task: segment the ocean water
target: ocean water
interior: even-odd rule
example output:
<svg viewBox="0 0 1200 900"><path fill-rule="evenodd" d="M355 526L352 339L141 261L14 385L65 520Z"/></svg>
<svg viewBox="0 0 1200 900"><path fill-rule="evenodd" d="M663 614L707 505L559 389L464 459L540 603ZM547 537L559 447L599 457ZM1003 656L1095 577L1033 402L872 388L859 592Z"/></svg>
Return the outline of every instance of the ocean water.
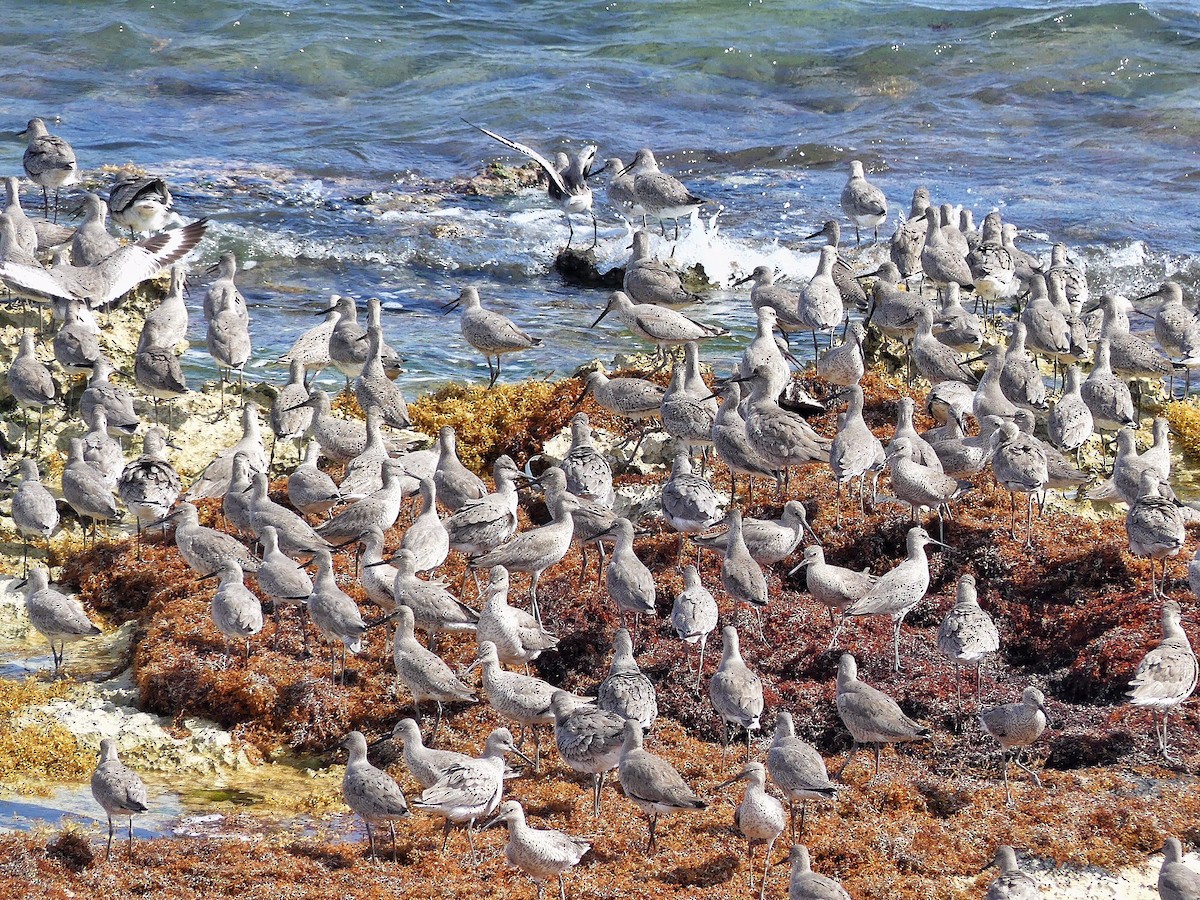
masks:
<svg viewBox="0 0 1200 900"><path fill-rule="evenodd" d="M1066 240L1089 268L1094 293L1115 288L1132 295L1174 273L1191 295L1199 279L1200 234L1195 223L1200 137L1200 19L1193 5L1149 3L676 2L621 0L610 2L367 2L363 0L66 2L4 2L0 50L0 117L15 133L35 114L73 144L90 180L107 190L107 167L130 163L169 177L181 216L213 220L194 269L232 248L248 267L239 282L251 306L255 377L280 380L287 374L273 362L334 292L385 301L387 337L409 360L402 382L411 394L452 378L485 378L486 368L439 309L466 284L546 341L542 350L506 360L506 378L567 374L581 361L627 349L631 341L616 322L589 329L606 296L562 285L550 266L567 235L561 214L536 190L498 200L457 196L434 185L513 155L461 121L467 119L551 153L587 142L627 160L643 145L710 204L674 250L676 261L701 263L716 283L698 317L723 323L735 333L706 352L723 366L753 325L744 290L728 290L732 278L767 260L798 278L814 269L815 254L801 239L838 210L849 159L862 159L896 210L906 209L914 187L927 184L936 201L970 206L978 219L994 207L1020 227L1025 247L1044 253L1052 240ZM601 260L617 263L626 253L628 229L599 201ZM199 378L212 374L197 313L186 363ZM23 144L0 139L0 169L18 174ZM859 255L869 267L878 249Z"/></svg>

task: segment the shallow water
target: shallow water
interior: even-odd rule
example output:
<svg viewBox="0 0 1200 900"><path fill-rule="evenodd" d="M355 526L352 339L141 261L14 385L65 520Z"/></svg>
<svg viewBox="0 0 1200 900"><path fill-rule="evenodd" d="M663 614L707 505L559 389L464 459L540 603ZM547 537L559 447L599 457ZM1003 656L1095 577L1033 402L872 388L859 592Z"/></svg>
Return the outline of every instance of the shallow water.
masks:
<svg viewBox="0 0 1200 900"><path fill-rule="evenodd" d="M701 262L718 283L767 260L799 275L816 265L811 252L792 257L803 236L838 211L847 160L861 157L898 211L918 184L929 184L937 200L972 206L978 218L994 206L1023 228L1026 246L1045 250L1047 238L1077 245L1099 290L1135 292L1173 272L1194 288L1200 240L1193 226L1199 123L1195 69L1200 23L1187 5L1158 3L1031 4L862 2L796 3L451 3L267 2L44 3L36 11L7 0L0 66L8 90L0 108L16 130L32 115L58 118L51 127L73 143L86 170L129 161L170 177L181 216L213 218L200 266L230 247L253 267L242 278L257 348L252 378L283 379L274 360L333 292L385 300L387 337L409 358L403 383L410 394L453 377L483 377L487 369L438 309L466 284L547 341L543 349L506 361L506 378L569 373L579 362L625 349L628 339L620 327L587 328L605 299L597 292L563 288L549 266L567 231L539 190L500 200L451 196L433 205L396 204L390 192L425 194L428 180L468 174L508 152L461 121L464 117L549 152L569 144L596 142L602 159L647 145L717 212L717 236L685 238L675 259ZM716 289L712 305L694 313L746 335L752 323L743 296ZM612 211L601 205L601 260L619 260L629 239ZM196 375L212 375L198 313L186 362ZM19 172L22 144L14 140L0 145L0 166ZM728 360L736 341L709 346L707 356Z"/></svg>

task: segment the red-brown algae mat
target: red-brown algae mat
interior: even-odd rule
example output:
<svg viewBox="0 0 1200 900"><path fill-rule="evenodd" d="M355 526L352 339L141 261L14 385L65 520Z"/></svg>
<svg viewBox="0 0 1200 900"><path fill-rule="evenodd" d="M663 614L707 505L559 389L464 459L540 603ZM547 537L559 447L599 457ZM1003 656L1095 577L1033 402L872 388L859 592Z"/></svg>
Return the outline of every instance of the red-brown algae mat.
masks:
<svg viewBox="0 0 1200 900"><path fill-rule="evenodd" d="M732 609L719 589L720 556L704 554L700 572L721 603L723 620L739 623L744 659L765 681L766 711L753 754L761 760L779 709L792 711L799 736L814 743L835 771L851 743L833 705L837 658L844 649L857 655L861 678L897 699L905 713L934 730L932 742L884 749L878 778L870 754L859 754L835 803L810 802L805 837L816 871L839 878L857 900L979 897L993 874L979 874L1001 843L1059 864L1117 869L1142 863L1172 833L1189 845L1200 840L1199 712L1186 704L1172 716L1170 739L1182 766L1165 766L1157 753L1148 713L1121 702L1135 666L1159 638L1159 601L1149 598L1149 562L1132 558L1119 520L1077 517L1066 503L1035 519L1031 548L1009 534L1009 495L984 473L944 525L948 550L932 547L930 593L906 618L901 640L902 674L892 672L889 622L878 618L855 619L828 650L832 627L825 609L804 593L804 571L789 577L790 559L771 572L761 639L750 612ZM111 627L133 620L139 633L131 671L143 709L174 718L206 717L230 729L255 760L283 751L345 762L328 751L352 728L379 739L412 707L392 686L390 628L368 632L363 653L349 659L345 686L332 682L324 647L303 659L295 610L285 610L278 645L270 616L246 665L235 647L230 657L207 614L212 582L199 583L160 534L145 535L140 560L131 540L73 554L60 580ZM104 863L101 829L0 836L0 896L168 896L527 897L534 886L502 860L503 828L480 835L483 863L469 865L461 830L441 856L441 820L418 812L398 826L400 862L369 863L361 823L347 816L312 837L276 836L246 840L163 838L136 841L133 866L119 852ZM660 820L658 851L646 857L646 820L610 783L599 821L591 815L589 780L566 769L543 734L543 769L508 782L504 796L519 799L534 826L559 828L592 841L593 849L566 877L570 897L746 896L745 843L732 824L737 791L713 794L712 787L739 771L744 749L733 746L722 764L720 720L694 682L694 661L663 618L643 622L633 637L639 665L657 684L660 717L646 747L670 760L711 805ZM954 670L935 648L938 623L954 601L957 578L968 571L977 578L980 602L1001 628L1001 649L983 668L982 705L1014 702L1031 682L1045 691L1051 726L1027 754L1045 782L1040 790L1014 769L1015 809L1006 807L998 747L975 722L974 672L963 670L964 716L956 733ZM580 554L575 549L539 583L539 605L562 644L533 663L535 673L574 692L590 693L606 672L618 611L596 586L594 565L579 585ZM908 514L883 504L860 519L855 498L838 528L828 468L813 465L792 474L789 497L803 501L830 563L884 572L903 557ZM570 380L538 388L537 416L523 407L524 421L480 414L471 461L482 472L501 451L523 461L570 420L583 385ZM635 547L657 578L657 611L664 618L683 581L675 560L676 536L648 519ZM484 704L449 707L438 745L477 755L497 716ZM894 420L899 388L869 374L864 381L867 423L884 437ZM457 669L474 658L471 638L444 635L438 650ZM776 847L766 894L784 896L789 870L782 840ZM335 559L341 588L365 603L350 554ZM380 755L411 801L420 791L387 744ZM784 499L760 483L753 515L777 517ZM580 406L598 427L620 427L589 399ZM1177 561L1167 591L1191 606ZM465 561L454 556L438 574L457 586ZM200 503L202 522L221 527L218 501ZM522 508L522 528L545 513L537 499ZM529 580L514 575L511 601L523 604ZM312 805L324 813L340 809L340 797L324 796ZM706 661L706 678L714 671L720 650L715 636ZM387 548L396 547L411 510L388 535ZM333 838L340 826L356 829L349 844ZM617 483L657 481L660 476L622 476ZM811 420L822 433L832 428L832 416ZM1181 559L1195 550L1193 531Z"/></svg>

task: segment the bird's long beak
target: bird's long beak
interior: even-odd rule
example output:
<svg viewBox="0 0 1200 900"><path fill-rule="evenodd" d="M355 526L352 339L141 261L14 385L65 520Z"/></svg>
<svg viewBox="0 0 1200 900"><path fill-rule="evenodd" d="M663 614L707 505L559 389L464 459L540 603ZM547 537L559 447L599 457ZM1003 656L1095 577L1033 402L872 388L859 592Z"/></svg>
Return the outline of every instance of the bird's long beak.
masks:
<svg viewBox="0 0 1200 900"><path fill-rule="evenodd" d="M793 575L802 568L810 565L810 560L804 559L789 571L788 575Z"/></svg>
<svg viewBox="0 0 1200 900"><path fill-rule="evenodd" d="M589 327L593 328L610 312L612 305L611 298L602 312L593 323Z"/></svg>
<svg viewBox="0 0 1200 900"><path fill-rule="evenodd" d="M484 831L504 822L505 822L504 816L497 816L489 821L480 828L479 831Z"/></svg>
<svg viewBox="0 0 1200 900"><path fill-rule="evenodd" d="M148 527L152 527L165 524L173 519L178 515L179 511L178 509L150 523Z"/></svg>
<svg viewBox="0 0 1200 900"><path fill-rule="evenodd" d="M368 750L376 750L386 743L392 740L392 735L388 734L368 744Z"/></svg>
<svg viewBox="0 0 1200 900"><path fill-rule="evenodd" d="M528 765L533 768L534 762L520 750L515 747L510 751L521 759Z"/></svg>
<svg viewBox="0 0 1200 900"><path fill-rule="evenodd" d="M442 314L443 316L448 314L459 306L461 301L458 297L456 299L446 304L442 307Z"/></svg>
<svg viewBox="0 0 1200 900"><path fill-rule="evenodd" d="M881 270L877 269L870 272L859 274L854 277L858 280L874 277L878 276Z"/></svg>
<svg viewBox="0 0 1200 900"><path fill-rule="evenodd" d="M749 772L743 771L737 775L715 786L713 790L721 790L731 786L749 777Z"/></svg>
<svg viewBox="0 0 1200 900"><path fill-rule="evenodd" d="M215 571L198 577L195 580L197 583L209 580L215 578L219 576L219 571Z"/></svg>
<svg viewBox="0 0 1200 900"><path fill-rule="evenodd" d="M303 402L295 405L294 405L283 410L285 412L295 411L299 409L308 407L309 401L307 400Z"/></svg>
<svg viewBox="0 0 1200 900"><path fill-rule="evenodd" d="M1160 295L1164 292L1161 286L1156 290L1146 294L1133 298L1135 302L1152 298Z"/></svg>
<svg viewBox="0 0 1200 900"><path fill-rule="evenodd" d="M753 280L753 273L733 282L732 286L739 286L749 282Z"/></svg>
<svg viewBox="0 0 1200 900"><path fill-rule="evenodd" d="M821 228L813 233L806 236L803 240L809 240L824 236L825 234L825 229Z"/></svg>
<svg viewBox="0 0 1200 900"><path fill-rule="evenodd" d="M313 316L323 316L338 309L336 304L326 308L312 313Z"/></svg>

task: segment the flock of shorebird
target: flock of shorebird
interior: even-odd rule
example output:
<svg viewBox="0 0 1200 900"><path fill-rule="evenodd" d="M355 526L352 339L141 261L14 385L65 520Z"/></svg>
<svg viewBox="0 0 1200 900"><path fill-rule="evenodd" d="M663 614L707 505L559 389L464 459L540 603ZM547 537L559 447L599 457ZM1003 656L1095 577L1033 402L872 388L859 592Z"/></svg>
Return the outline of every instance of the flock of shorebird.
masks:
<svg viewBox="0 0 1200 900"><path fill-rule="evenodd" d="M540 768L541 727L552 727L559 756L570 769L593 776L593 812L600 814L606 775L616 770L624 796L647 815L649 849L656 846L658 818L707 806L671 762L644 746L658 714L654 681L640 670L634 648L642 617L656 615L656 577L636 553L634 523L614 511L619 486L583 412L574 416L566 458L537 477L500 456L490 485L460 463L453 429L443 427L432 450L410 450L388 428L409 426L406 401L394 378L400 357L386 342L377 301L362 327L354 300L338 296L284 358L290 371L269 412L274 442L268 455L254 404L242 406L243 438L220 452L185 492L168 455L170 427L145 430L143 455L127 463L120 441L142 429L145 402L171 401L188 391L176 352L189 327L180 261L203 235L205 220L170 230L172 196L160 178L122 179L105 202L89 193L76 230L49 223L50 193L78 180L74 153L36 119L29 122L25 174L43 189L44 218L26 218L14 177L0 225L0 278L14 296L53 307L53 355L63 375L88 374L78 407L88 432L71 440L60 494L82 522L106 524L132 512L141 528L172 524L178 554L200 579L214 579L211 620L227 641L249 641L264 628L263 601L299 609L306 651L310 619L327 645L333 676L373 627L394 623L393 665L416 710L391 735L422 792L413 805L465 827L474 855L474 826L507 825L506 859L543 886L583 860L588 841L528 824L519 801L503 799L509 754ZM807 591L837 619L830 648L850 617L885 616L893 625L893 666L900 671L902 623L930 589L928 546L943 546L942 518L985 469L1014 496L1025 494L1029 537L1035 499L1049 490L1082 491L1090 477L1069 459L1099 432L1118 432L1113 472L1088 496L1126 504L1130 553L1164 562L1160 580L1153 565L1151 593L1162 598L1163 641L1136 666L1129 698L1152 711L1158 748L1169 759L1166 719L1196 688L1197 665L1166 570L1197 513L1171 491L1169 431L1156 420L1154 446L1139 454L1133 431L1141 419L1128 382L1157 381L1200 364L1200 328L1173 281L1156 291L1155 346L1129 329L1130 300L1106 294L1090 313L1086 275L1057 244L1048 264L1015 247L1015 228L990 212L977 232L969 212L934 206L919 188L868 293L840 251L836 220L811 235L826 240L815 276L793 289L760 266L746 277L758 329L735 371L712 387L701 376L700 343L728 332L677 311L702 299L650 251L650 233L637 230L622 290L611 295L594 325L610 314L668 363L681 346L668 386L593 371L584 386L599 405L635 424L667 431L676 447L661 498L662 518L679 536L679 565L690 537L698 554L671 609L670 627L686 645L698 645L697 691L703 683L706 639L728 616L701 578L700 552L720 556L719 595L758 612L771 600L770 569L801 551ZM731 735L746 735L746 765L720 787L747 785L734 819L749 848L767 844L758 896L764 896L773 847L791 821L791 900L849 897L836 881L812 872L803 837L807 801L834 798L839 785L782 709L764 763L755 761L751 737L764 716L763 681L740 653L738 628L725 620L720 664L708 680L709 701ZM858 485L860 513L877 500L880 474L888 471L892 497L913 512L905 559L881 576L829 564L798 500L785 501L776 520L742 517L736 479L771 478L785 494L791 468L829 466L842 520L842 487ZM537 604L538 577L561 562L573 543L598 550L603 586L621 614L610 669L591 697L569 693L530 674L529 665L560 644ZM6 390L38 416L38 435L21 463L11 514L25 542L46 540L60 527L55 497L38 477L42 414L65 397L32 329L24 331ZM864 342L871 332L903 342L911 376L930 383L925 407L939 425L919 434L912 399L901 400L894 435L883 443L863 421ZM836 708L854 742L838 780L861 746L880 747L932 736L888 695L859 679L855 656L843 653L837 671ZM101 351L93 312L174 264L167 297L146 318L133 366L142 414ZM608 200L628 220L678 221L704 203L641 149L630 167L609 159ZM376 828L404 820L410 805L393 777L372 765L363 733L347 734L344 800L365 822L373 859ZM225 377L250 360L249 317L228 252L203 299L208 349ZM938 633L937 648L955 668L980 665L1001 646L1000 632L966 573ZM777 333L811 332L817 373L847 406L828 437L780 401L795 359ZM98 633L79 602L51 586L46 568L33 567L24 586L30 621L51 642L57 674L66 643ZM1046 697L1032 684L1015 703L981 709L977 721L1000 745L1009 804L1008 756L1040 783L1018 756L1047 728ZM467 675L475 669L498 720L520 726L521 740L497 726L478 757L434 747L445 705L477 700ZM462 337L487 358L494 384L502 356L540 343L465 288L459 297ZM108 853L117 816L131 818L148 808L146 789L105 739L91 787L109 821ZM591 213L594 146L552 162L524 145L484 132L536 160L566 215ZM887 222L887 200L855 161L840 203L857 234ZM1180 843L1168 839L1158 890L1168 900L1200 897L1200 876L1183 864ZM384 616L371 622L334 576L332 555L348 545L360 548L359 584ZM989 898L1040 896L1009 847L1000 847ZM333 365L366 413L365 421L335 415L327 393L310 387L314 370ZM436 653L440 633L473 632L478 650L470 669L457 673ZM478 600L432 576L453 551L467 556ZM544 493L549 522L519 531L518 492L530 482ZM298 448L282 504L267 480L281 440ZM228 531L202 525L193 500L220 497ZM509 603L513 572L530 575L528 612ZM717 492L706 471L713 454L730 472L729 497ZM123 245L106 230L106 210L133 235L152 235ZM406 496L421 508L390 551ZM1047 394L1047 369L1062 368L1063 392ZM434 704L437 716L425 744L420 707ZM937 513L939 539L918 523L924 508ZM1200 560L1188 566L1192 589L1200 592ZM533 736L533 759L521 751L526 730Z"/></svg>

